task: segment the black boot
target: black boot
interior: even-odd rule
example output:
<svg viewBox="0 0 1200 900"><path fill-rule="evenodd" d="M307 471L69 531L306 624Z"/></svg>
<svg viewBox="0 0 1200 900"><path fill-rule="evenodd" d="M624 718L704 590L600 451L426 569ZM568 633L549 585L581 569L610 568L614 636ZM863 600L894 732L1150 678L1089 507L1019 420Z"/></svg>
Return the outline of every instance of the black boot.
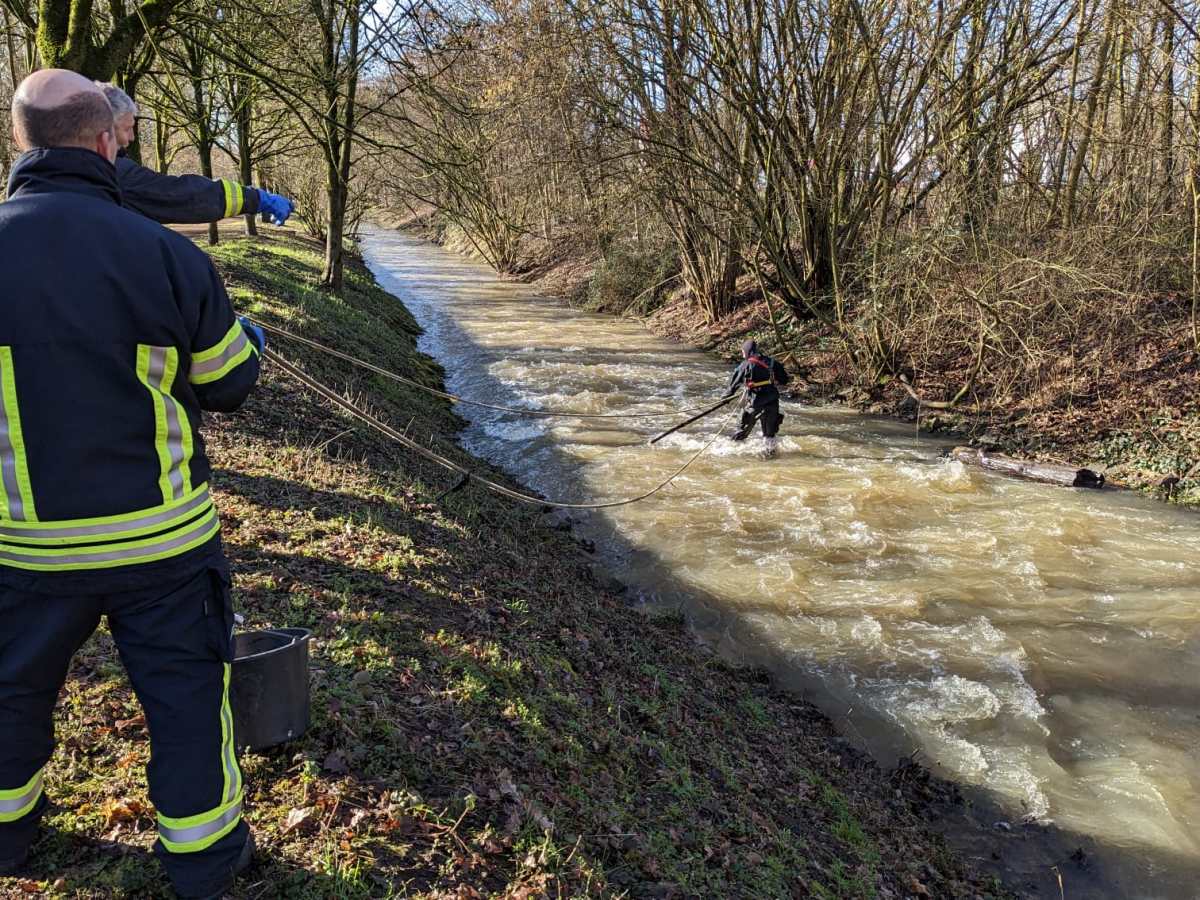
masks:
<svg viewBox="0 0 1200 900"><path fill-rule="evenodd" d="M20 851L15 855L0 859L0 877L8 877L19 873L27 863L31 848L37 839L40 827L40 822L50 804L44 791L39 798L33 810L21 820L20 835L10 834L10 840L15 844L25 843L24 849Z"/></svg>
<svg viewBox="0 0 1200 900"><path fill-rule="evenodd" d="M28 858L28 851L17 857L6 859L0 859L0 877L7 877L15 875L25 866Z"/></svg>
<svg viewBox="0 0 1200 900"><path fill-rule="evenodd" d="M759 416L747 413L743 418L738 429L730 435L730 439L734 441L742 441L746 439L752 431L759 420Z"/></svg>
<svg viewBox="0 0 1200 900"><path fill-rule="evenodd" d="M252 865L256 850L256 846L252 831L247 836L246 842L236 863L232 874L224 885L216 891L195 900L221 900L232 888L237 877Z"/></svg>

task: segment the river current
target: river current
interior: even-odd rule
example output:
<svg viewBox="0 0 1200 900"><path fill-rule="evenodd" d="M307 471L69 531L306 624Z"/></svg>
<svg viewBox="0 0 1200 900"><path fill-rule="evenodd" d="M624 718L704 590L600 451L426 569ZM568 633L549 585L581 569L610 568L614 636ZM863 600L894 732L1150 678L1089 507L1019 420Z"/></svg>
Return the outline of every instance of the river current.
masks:
<svg viewBox="0 0 1200 900"><path fill-rule="evenodd" d="M916 436L911 425L786 402L778 459L759 460L760 437L739 444L721 438L668 488L646 502L587 515L579 524L608 569L651 606L682 608L697 631L732 659L766 666L786 685L821 706L849 736L888 763L905 754L996 802L996 839L1008 841L1025 874L1016 886L1031 895L1065 897L1200 898L1200 517L1131 494L1061 489L1000 477L939 458L946 444ZM731 369L710 356L655 337L637 322L578 312L496 276L481 265L402 233L380 230L364 235L363 254L380 283L404 302L425 329L420 348L443 363L451 392L503 405L596 413L665 412L718 399ZM613 499L638 494L659 482L730 422L722 411L651 447L646 440L675 419L536 419L464 406L463 445L553 499ZM1077 844L1086 851L1072 863L1062 854Z"/></svg>

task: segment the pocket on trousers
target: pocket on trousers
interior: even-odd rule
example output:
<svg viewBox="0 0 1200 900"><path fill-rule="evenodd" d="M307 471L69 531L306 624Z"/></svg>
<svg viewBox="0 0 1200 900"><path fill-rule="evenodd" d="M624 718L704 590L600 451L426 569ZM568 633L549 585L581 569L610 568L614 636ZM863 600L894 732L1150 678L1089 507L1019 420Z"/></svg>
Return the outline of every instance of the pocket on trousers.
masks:
<svg viewBox="0 0 1200 900"><path fill-rule="evenodd" d="M205 617L210 646L223 662L233 663L233 639L234 617L231 580L228 572L214 567L209 569L210 594L205 603Z"/></svg>

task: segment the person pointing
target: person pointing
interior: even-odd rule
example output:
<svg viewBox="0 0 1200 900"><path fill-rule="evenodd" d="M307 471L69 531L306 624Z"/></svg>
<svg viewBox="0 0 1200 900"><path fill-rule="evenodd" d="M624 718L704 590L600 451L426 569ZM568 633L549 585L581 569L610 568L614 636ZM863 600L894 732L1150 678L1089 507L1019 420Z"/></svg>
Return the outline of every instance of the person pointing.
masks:
<svg viewBox="0 0 1200 900"><path fill-rule="evenodd" d="M122 205L162 224L203 224L238 215L262 213L272 224L283 225L294 210L294 204L286 197L227 179L211 179L198 175L174 176L160 173L136 163L123 153L135 137L138 107L125 91L110 83L96 82L112 108L119 151L116 166L122 197Z"/></svg>

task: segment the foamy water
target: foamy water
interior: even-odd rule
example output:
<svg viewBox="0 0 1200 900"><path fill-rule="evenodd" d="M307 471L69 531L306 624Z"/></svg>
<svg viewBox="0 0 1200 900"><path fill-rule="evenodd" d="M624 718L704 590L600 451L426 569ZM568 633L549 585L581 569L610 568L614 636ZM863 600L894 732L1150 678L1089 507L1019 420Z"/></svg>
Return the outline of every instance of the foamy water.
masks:
<svg viewBox="0 0 1200 900"><path fill-rule="evenodd" d="M653 603L683 606L699 630L731 657L769 666L788 685L807 694L884 759L913 752L938 773L988 790L1015 824L1027 817L1088 841L1094 862L1088 872L1063 870L1068 896L1195 897L1200 866L1200 583L1198 518L1134 496L1058 489L993 476L938 457L943 445L914 437L910 426L787 403L778 459L759 460L757 438L739 444L723 439L653 501L591 516L582 524L612 569ZM719 397L729 371L710 357L655 338L635 323L566 310L436 247L391 232L366 238L364 254L380 282L403 300L426 329L421 346L445 366L450 390L477 399L526 408L610 413L698 407ZM472 423L462 438L467 447L557 500L611 499L643 492L704 445L727 416L721 412L650 448L646 439L672 420L545 420L460 407Z"/></svg>

